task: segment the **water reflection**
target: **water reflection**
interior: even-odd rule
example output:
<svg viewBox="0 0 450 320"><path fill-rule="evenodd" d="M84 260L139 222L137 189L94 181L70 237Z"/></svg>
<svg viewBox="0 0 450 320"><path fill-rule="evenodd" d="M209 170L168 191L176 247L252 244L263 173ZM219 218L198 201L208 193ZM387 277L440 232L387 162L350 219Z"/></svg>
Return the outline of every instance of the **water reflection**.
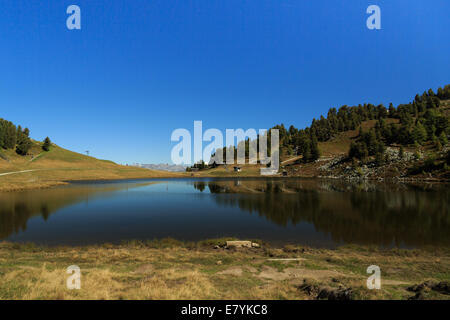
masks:
<svg viewBox="0 0 450 320"><path fill-rule="evenodd" d="M158 182L149 182L145 183L98 183L90 185L76 185L72 187L65 187L17 192L0 193L0 239L5 239L10 236L27 230L27 223L30 218L41 216L46 222L50 215L65 207L82 202L88 203L89 201L99 197L105 197L112 192L156 183Z"/></svg>
<svg viewBox="0 0 450 320"><path fill-rule="evenodd" d="M230 197L215 197L216 202L222 206L238 206L241 210L257 214L281 226L294 225L304 221L312 223L316 230L330 234L334 241L342 243L378 244L385 246L406 244L412 246L450 244L450 191L446 185L420 184L416 185L363 183L351 184L347 182L310 180L291 180L252 181L209 181L207 185L211 193L246 193L246 196Z"/></svg>
<svg viewBox="0 0 450 320"><path fill-rule="evenodd" d="M417 247L425 245L448 246L450 242L449 187L445 185L393 185L370 183L354 184L338 181L287 179L205 179L201 180L156 180L144 182L133 182L78 184L67 187L0 194L0 238L15 241L47 241L53 244L65 243L116 242L127 239L149 239L166 236L188 240L200 240L206 237L231 236L258 238L278 242L300 242L328 246L335 244L351 243Z"/></svg>

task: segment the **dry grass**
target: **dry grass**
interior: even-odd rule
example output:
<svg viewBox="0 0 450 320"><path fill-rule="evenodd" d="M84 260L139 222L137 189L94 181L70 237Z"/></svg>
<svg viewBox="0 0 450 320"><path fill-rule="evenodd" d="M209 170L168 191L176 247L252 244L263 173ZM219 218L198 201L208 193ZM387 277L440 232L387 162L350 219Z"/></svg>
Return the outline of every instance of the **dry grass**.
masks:
<svg viewBox="0 0 450 320"><path fill-rule="evenodd" d="M227 166L221 165L217 167L196 172L188 172L189 176L194 177L261 177L260 170L263 166L259 165L241 164L232 164ZM235 172L233 167L238 165L242 170L239 172Z"/></svg>
<svg viewBox="0 0 450 320"><path fill-rule="evenodd" d="M413 295L405 287L428 280L446 281L450 279L450 255L448 250L379 250L375 248L347 247L334 250L313 249L294 246L279 248L243 249L239 250L213 249L212 245L222 240L191 244L186 244L170 240L143 243L135 242L122 245L111 245L80 247L43 248L27 245L0 243L0 299L310 299L315 298L297 288L305 280L318 285L352 287L356 299L405 299ZM380 265L382 275L382 290L368 290L365 285L367 277L366 268L372 264ZM81 268L81 290L70 290L66 288L66 267L76 264ZM426 297L434 299L450 299L447 295L431 292ZM302 257L295 261L274 261L268 259Z"/></svg>
<svg viewBox="0 0 450 320"><path fill-rule="evenodd" d="M102 160L91 157L66 150L57 146L53 146L49 152L42 152L37 141L29 155L23 157L18 155L12 150L3 151L8 160L0 159L0 173L14 172L25 170L34 170L32 171L0 176L0 191L7 191L49 187L63 184L67 181L86 180L104 180L127 179L157 178L178 177L188 176L183 173L175 173L152 170L142 168L119 165L110 161Z"/></svg>
<svg viewBox="0 0 450 320"><path fill-rule="evenodd" d="M232 164L226 167L222 166L216 168L193 173L183 172L171 172L152 170L136 167L119 165L107 160L101 160L85 155L80 154L55 146L48 152L42 152L39 141L35 143L28 156L19 156L12 150L4 150L3 153L8 160L0 159L0 174L4 173L21 171L26 170L34 170L30 172L24 172L0 176L0 192L5 191L11 191L29 189L44 188L64 184L68 181L95 180L135 179L156 178L199 177L255 177L260 176L260 165L240 165L242 169L241 172L234 172Z"/></svg>
<svg viewBox="0 0 450 320"><path fill-rule="evenodd" d="M319 142L319 148L321 152L322 157L333 157L340 156L348 154L350 147L351 142L357 139L359 133L359 127L355 130L351 130L337 134L334 138L328 141L324 142ZM364 131L368 131L376 126L377 120L368 120L362 122L361 125ZM386 121L387 124L398 123L399 119L387 118Z"/></svg>

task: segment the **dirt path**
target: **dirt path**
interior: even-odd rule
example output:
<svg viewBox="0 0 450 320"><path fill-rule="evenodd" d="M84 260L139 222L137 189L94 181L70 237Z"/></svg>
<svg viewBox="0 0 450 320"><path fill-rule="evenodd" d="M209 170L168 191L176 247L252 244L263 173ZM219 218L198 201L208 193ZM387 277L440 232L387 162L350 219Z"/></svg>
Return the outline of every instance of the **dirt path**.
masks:
<svg viewBox="0 0 450 320"><path fill-rule="evenodd" d="M39 169L34 169L32 170L25 170L12 172L0 173L0 176L10 175L11 174L22 173L36 171Z"/></svg>
<svg viewBox="0 0 450 320"><path fill-rule="evenodd" d="M301 154L300 156L296 156L292 158L285 160L280 163L282 165L289 164L287 163L295 161L297 160L301 158L302 158Z"/></svg>

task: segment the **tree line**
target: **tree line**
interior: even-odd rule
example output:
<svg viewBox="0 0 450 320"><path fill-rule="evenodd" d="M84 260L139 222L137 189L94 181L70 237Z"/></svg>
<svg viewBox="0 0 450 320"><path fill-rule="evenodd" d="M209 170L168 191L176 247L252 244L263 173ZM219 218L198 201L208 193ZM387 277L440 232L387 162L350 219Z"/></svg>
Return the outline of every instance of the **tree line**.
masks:
<svg viewBox="0 0 450 320"><path fill-rule="evenodd" d="M30 137L30 130L27 128L22 129L21 125L17 126L13 122L0 118L0 149L15 149L16 153L20 155L27 155L29 151L33 145L33 143ZM45 151L50 151L51 142L48 136L44 141L41 148Z"/></svg>
<svg viewBox="0 0 450 320"><path fill-rule="evenodd" d="M356 106L342 106L338 109L333 107L329 109L326 117L322 116L318 119L313 119L311 125L303 129L298 129L291 125L288 129L282 124L272 127L279 130L280 148L280 154L296 156L301 154L303 162L311 162L320 158L320 151L317 143L331 140L340 133L351 130L359 130L359 134L355 142L352 142L348 153L349 157L363 160L370 156L374 156L377 162L383 162L383 155L387 145L398 144L402 146L414 144L419 145L432 141L438 149L447 144L450 131L449 119L441 110L441 100L450 100L450 84L438 89L436 94L430 89L422 94L417 94L412 102L395 107L391 102L387 108L383 104L375 105L369 103ZM215 152L222 152L225 161L227 152L234 154L234 159L237 159L237 147L229 146ZM377 120L373 128L364 131L361 124L369 120ZM245 157L249 157L250 139L240 142L245 144ZM270 156L270 130L267 130L268 138L267 144L268 156ZM256 145L259 151L258 137ZM199 163L197 167L203 167Z"/></svg>
<svg viewBox="0 0 450 320"><path fill-rule="evenodd" d="M405 145L421 145L432 140L438 149L447 144L450 131L449 119L440 109L441 101L450 99L450 85L446 85L435 93L430 89L421 95L416 95L413 101L407 104L401 104L395 108L391 102L387 109L384 105L365 104L352 107L345 105L338 109L330 108L326 117L321 116L319 120L313 119L311 126L304 129L298 129L291 125L287 130L283 124L273 127L279 130L281 148L284 148L286 154L302 155L303 161L308 162L318 159L320 155L317 145L318 141L322 142L329 141L339 133L351 130L360 129L357 141L352 143L349 152L349 158L365 159L369 156L375 156L376 160L381 162L386 145L396 144ZM361 123L368 120L377 120L375 127L365 132L362 128Z"/></svg>
<svg viewBox="0 0 450 320"><path fill-rule="evenodd" d="M441 150L443 145L448 143L448 136L450 133L450 126L448 117L440 110L441 100L450 99L450 84L443 88L439 88L437 95L431 89L421 95L416 95L414 101L408 104L402 104L395 108L389 108L387 116L378 118L375 127L364 133L361 127L357 141L351 144L348 157L363 160L370 156L375 156L377 162L382 162L382 155L385 149L385 145L399 144L400 146L411 145L420 146L426 143L432 142L435 146L437 150ZM388 124L387 118L399 119L397 122L392 122Z"/></svg>

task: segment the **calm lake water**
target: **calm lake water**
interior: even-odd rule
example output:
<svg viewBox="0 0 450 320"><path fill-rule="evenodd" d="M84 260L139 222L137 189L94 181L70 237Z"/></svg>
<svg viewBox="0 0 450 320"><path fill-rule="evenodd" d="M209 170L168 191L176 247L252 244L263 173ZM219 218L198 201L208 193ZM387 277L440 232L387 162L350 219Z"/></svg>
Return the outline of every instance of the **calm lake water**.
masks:
<svg viewBox="0 0 450 320"><path fill-rule="evenodd" d="M21 192L0 193L0 240L56 245L75 245L99 243L119 243L126 240L148 240L167 237L190 241L222 237L236 237L242 239L262 239L276 244L295 243L319 247L332 247L347 243L380 245L390 247L450 246L450 189L448 185L423 185L351 184L347 182L297 179L262 179L184 179L80 183L50 189Z"/></svg>

